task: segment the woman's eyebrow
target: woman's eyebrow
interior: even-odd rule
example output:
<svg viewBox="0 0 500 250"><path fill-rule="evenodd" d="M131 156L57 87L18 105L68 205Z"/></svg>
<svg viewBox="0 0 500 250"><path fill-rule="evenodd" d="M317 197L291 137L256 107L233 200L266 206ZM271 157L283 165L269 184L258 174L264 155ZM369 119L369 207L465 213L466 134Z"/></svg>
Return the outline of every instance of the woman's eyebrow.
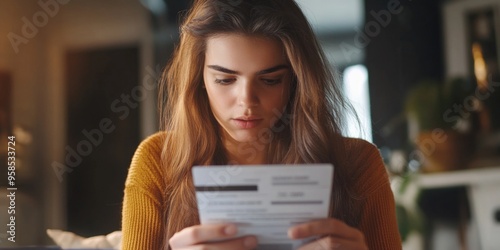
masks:
<svg viewBox="0 0 500 250"><path fill-rule="evenodd" d="M287 65L279 65L266 69L262 70L257 73L257 75L267 74L270 73L283 69L289 69L289 66Z"/></svg>
<svg viewBox="0 0 500 250"><path fill-rule="evenodd" d="M287 65L279 65L266 69L262 70L258 72L257 71L257 75L261 75L270 73L283 69L289 69L289 66ZM237 71L231 70L218 65L207 65L207 67L215 70L218 71L229 74L239 75L241 74Z"/></svg>
<svg viewBox="0 0 500 250"><path fill-rule="evenodd" d="M215 65L207 65L207 67L215 70L218 71L229 74L239 75L240 73L236 71L225 68L221 66Z"/></svg>

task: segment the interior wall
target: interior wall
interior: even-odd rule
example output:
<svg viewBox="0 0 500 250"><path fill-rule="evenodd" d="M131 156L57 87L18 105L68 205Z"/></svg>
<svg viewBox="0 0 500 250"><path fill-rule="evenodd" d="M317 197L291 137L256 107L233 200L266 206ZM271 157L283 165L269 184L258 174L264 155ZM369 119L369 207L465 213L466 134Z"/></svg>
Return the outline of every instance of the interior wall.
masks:
<svg viewBox="0 0 500 250"><path fill-rule="evenodd" d="M35 206L22 206L20 203L19 208L35 213L39 213L40 224L35 233L24 233L27 238L24 242L28 244L54 244L46 236L45 229L51 228L66 229L65 192L65 179L58 179L52 166L55 161L64 162L65 133L64 66L64 54L66 50L77 48L93 48L131 44L140 44L140 67L141 79L150 74L148 68L156 68L152 64L152 53L151 34L149 26L149 14L137 0L117 0L101 1L97 0L43 1L52 3L48 10L40 5L40 1L2 0L0 4L0 35L5 38L11 32L22 35L25 18L34 24L33 17L38 18L37 33L33 38L29 38L27 44L19 44L17 54L8 39L0 39L0 69L12 72L13 92L12 102L13 125L22 127L32 135L32 141L18 153L18 157L24 159L17 169L19 178L25 179L26 188ZM140 103L142 138L156 131L156 106L154 97ZM22 240L17 243L25 246ZM43 20L44 13L47 18ZM142 80L139 84L145 84ZM23 191L21 186L18 190ZM19 235L24 235L19 231Z"/></svg>
<svg viewBox="0 0 500 250"><path fill-rule="evenodd" d="M38 178L43 172L43 166L39 165L39 157L42 153L39 150L44 143L42 138L43 132L39 126L40 112L44 107L39 94L43 90L45 74L45 69L43 65L45 37L45 33L27 29L27 34L33 36L25 40L26 44L14 44L8 39L17 35L23 37L23 27L28 19L30 23L37 10L36 1L1 1L0 6L0 33L3 39L0 39L0 69L10 72L12 81L11 113L12 117L11 124L16 132L21 128L28 136L17 136L16 141L16 185L17 189L16 194L16 244L20 245L38 242L44 239L39 232L43 229L43 216L41 212L43 200L39 192L43 181ZM2 225L7 211L2 208ZM10 242L3 240L0 245L5 245Z"/></svg>
<svg viewBox="0 0 500 250"><path fill-rule="evenodd" d="M140 72L144 77L147 73L147 67L151 68L151 35L148 23L148 14L138 1L130 0L126 1L120 0L105 1L93 0L84 0L78 1L74 0L62 9L57 21L58 27L52 30L47 42L50 64L48 81L52 83L47 90L46 97L55 96L59 98L47 98L46 101L50 107L47 111L47 116L51 116L50 120L58 120L62 127L47 125L47 131L51 131L52 136L57 137L59 145L54 147L51 158L47 159L46 163L48 166L58 159L62 162L66 152L61 150L65 147L66 139L61 131L65 131L64 123L66 119L64 92L64 58L66 50L71 49L94 48L120 46L130 44L138 44L140 48L141 60ZM142 124L143 137L153 132L155 103L153 98L149 98L141 104ZM53 180L52 191L58 189L59 185ZM53 212L53 217L57 217L57 212ZM50 174L55 180L53 170ZM52 192L47 188L47 193ZM60 201L65 205L65 200Z"/></svg>

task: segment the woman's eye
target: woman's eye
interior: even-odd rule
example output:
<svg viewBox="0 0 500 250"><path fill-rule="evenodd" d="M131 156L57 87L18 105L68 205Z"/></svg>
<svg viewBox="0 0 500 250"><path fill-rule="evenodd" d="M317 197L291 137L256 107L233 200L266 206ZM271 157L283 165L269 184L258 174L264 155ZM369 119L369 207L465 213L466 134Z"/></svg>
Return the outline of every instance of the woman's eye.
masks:
<svg viewBox="0 0 500 250"><path fill-rule="evenodd" d="M281 79L262 79L266 85L275 85L280 83L281 81Z"/></svg>
<svg viewBox="0 0 500 250"><path fill-rule="evenodd" d="M215 83L223 85L227 85L233 82L236 79L230 78L226 78L228 79L215 79Z"/></svg>

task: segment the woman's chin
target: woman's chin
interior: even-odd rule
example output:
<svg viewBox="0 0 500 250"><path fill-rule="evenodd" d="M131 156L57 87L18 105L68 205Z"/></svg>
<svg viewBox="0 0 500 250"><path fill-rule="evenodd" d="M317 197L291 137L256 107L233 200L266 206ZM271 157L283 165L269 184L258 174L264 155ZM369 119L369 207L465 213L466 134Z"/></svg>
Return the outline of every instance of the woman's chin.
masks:
<svg viewBox="0 0 500 250"><path fill-rule="evenodd" d="M263 145L270 142L272 140L272 136L273 135L269 136L269 133L265 133L262 135L260 137L258 132L248 131L236 131L234 132L229 134L233 141L240 143L244 143L255 144Z"/></svg>
<svg viewBox="0 0 500 250"><path fill-rule="evenodd" d="M234 140L240 143L252 143L257 141L257 137L256 136L252 136L248 135L250 136L239 136L233 137Z"/></svg>

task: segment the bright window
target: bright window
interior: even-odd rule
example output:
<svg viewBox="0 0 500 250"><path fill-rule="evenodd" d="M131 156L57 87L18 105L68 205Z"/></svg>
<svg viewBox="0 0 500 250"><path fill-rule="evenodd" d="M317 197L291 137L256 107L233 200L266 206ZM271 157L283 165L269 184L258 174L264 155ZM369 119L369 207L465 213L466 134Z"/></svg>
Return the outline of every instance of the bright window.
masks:
<svg viewBox="0 0 500 250"><path fill-rule="evenodd" d="M344 77L344 93L353 106L358 116L360 124L358 126L356 119L351 115L347 117L347 135L350 137L361 138L371 142L373 141L372 137L372 133L370 109L370 102L368 80L368 73L365 65L354 65L346 68L343 75Z"/></svg>

